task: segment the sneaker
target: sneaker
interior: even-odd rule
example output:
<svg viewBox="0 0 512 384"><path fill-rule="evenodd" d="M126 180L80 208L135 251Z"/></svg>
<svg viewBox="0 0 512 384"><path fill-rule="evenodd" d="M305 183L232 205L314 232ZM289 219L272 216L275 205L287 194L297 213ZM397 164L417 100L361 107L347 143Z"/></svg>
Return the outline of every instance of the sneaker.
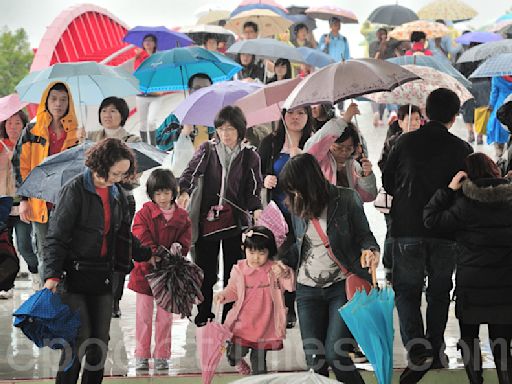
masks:
<svg viewBox="0 0 512 384"><path fill-rule="evenodd" d="M9 299L13 297L13 288L9 289L11 290L4 291L0 291L0 299Z"/></svg>
<svg viewBox="0 0 512 384"><path fill-rule="evenodd" d="M287 329L291 329L295 327L297 321L297 317L295 312L289 311L287 314L287 322L286 327Z"/></svg>
<svg viewBox="0 0 512 384"><path fill-rule="evenodd" d="M42 284L40 276L38 273L34 273L32 274L31 275L32 285L32 289L34 292L42 289Z"/></svg>
<svg viewBox="0 0 512 384"><path fill-rule="evenodd" d="M247 362L242 358L238 364L236 365L236 369L239 374L244 375L250 375L251 373L251 369Z"/></svg>
<svg viewBox="0 0 512 384"><path fill-rule="evenodd" d="M353 362L359 364L366 363L369 361L368 360L364 354L358 346L354 348L354 351L349 353L349 355Z"/></svg>
<svg viewBox="0 0 512 384"><path fill-rule="evenodd" d="M154 361L154 369L157 370L168 370L169 368L168 360L167 359L155 358Z"/></svg>
<svg viewBox="0 0 512 384"><path fill-rule="evenodd" d="M136 370L149 370L149 362L147 358L136 358Z"/></svg>

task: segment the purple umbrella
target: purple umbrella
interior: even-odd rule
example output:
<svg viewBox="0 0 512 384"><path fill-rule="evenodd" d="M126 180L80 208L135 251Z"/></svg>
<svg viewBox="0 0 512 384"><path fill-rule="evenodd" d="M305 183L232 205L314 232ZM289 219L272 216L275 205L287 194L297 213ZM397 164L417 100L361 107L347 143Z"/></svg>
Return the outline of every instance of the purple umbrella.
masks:
<svg viewBox="0 0 512 384"><path fill-rule="evenodd" d="M457 43L465 45L469 45L472 43L484 43L503 40L503 36L497 33L487 32L475 31L477 32L472 32L466 33L457 38L456 41Z"/></svg>
<svg viewBox="0 0 512 384"><path fill-rule="evenodd" d="M194 44L193 40L185 34L170 30L163 26L148 27L144 26L136 26L127 32L127 33L123 40L125 42L133 44L139 47L142 47L143 39L148 35L152 35L156 37L157 43L157 50L159 51L172 49L178 47L186 47Z"/></svg>
<svg viewBox="0 0 512 384"><path fill-rule="evenodd" d="M175 110L174 114L182 124L188 124L209 126L213 126L216 114L224 107L232 104L239 99L263 87L263 85L258 83L250 83L239 81L227 81L217 83L205 88L196 91L182 102L178 106Z"/></svg>

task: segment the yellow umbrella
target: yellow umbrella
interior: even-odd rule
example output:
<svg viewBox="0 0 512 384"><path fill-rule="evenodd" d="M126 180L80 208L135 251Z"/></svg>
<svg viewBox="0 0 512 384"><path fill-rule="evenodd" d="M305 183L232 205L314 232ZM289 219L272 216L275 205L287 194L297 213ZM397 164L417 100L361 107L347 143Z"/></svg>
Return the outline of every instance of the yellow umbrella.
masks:
<svg viewBox="0 0 512 384"><path fill-rule="evenodd" d="M209 24L212 25L218 25L220 20L225 20L229 19L230 15L230 11L224 10L210 10L209 12L199 17L196 24L199 25Z"/></svg>
<svg viewBox="0 0 512 384"><path fill-rule="evenodd" d="M243 26L246 22L251 21L257 24L259 29L259 37L268 37L285 32L293 23L270 10L266 9L253 9L255 10L245 11L240 13L228 20L225 26L225 28L230 30L241 36L243 32Z"/></svg>
<svg viewBox="0 0 512 384"><path fill-rule="evenodd" d="M423 31L427 35L427 39L441 37L450 33L449 29L444 25L440 23L422 20L415 21L403 24L395 29L388 33L388 36L397 40L409 40L412 32L417 31Z"/></svg>
<svg viewBox="0 0 512 384"><path fill-rule="evenodd" d="M459 0L435 0L424 7L417 12L418 16L422 19L439 20L437 19L450 20L454 22L458 22L473 19L478 13L473 8Z"/></svg>

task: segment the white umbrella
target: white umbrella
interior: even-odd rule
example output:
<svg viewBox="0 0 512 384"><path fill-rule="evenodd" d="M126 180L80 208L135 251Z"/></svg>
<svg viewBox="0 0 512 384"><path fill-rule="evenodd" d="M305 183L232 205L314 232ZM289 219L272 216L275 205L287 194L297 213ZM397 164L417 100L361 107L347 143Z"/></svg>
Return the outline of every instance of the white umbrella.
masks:
<svg viewBox="0 0 512 384"><path fill-rule="evenodd" d="M311 370L306 372L290 373L283 373L260 375L250 377L234 381L233 383L240 384L287 384L291 383L298 384L334 384L339 382L315 373Z"/></svg>

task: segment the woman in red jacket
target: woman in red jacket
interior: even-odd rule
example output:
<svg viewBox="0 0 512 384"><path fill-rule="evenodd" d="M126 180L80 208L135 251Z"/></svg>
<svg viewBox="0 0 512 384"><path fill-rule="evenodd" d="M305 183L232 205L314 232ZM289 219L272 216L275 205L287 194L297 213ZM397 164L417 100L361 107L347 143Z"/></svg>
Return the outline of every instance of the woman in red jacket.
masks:
<svg viewBox="0 0 512 384"><path fill-rule="evenodd" d="M163 169L155 169L147 180L147 193L151 200L143 205L141 209L136 213L132 230L134 235L140 240L143 245L151 248L154 255L160 245L169 249L173 243L181 244L184 258L187 254L191 243L191 222L187 212L176 205L175 200L178 190L177 182L171 171ZM153 258L150 262L135 263L135 267L131 273L128 287L136 292L136 347L135 351L136 363L136 369L146 370L150 367L148 361L151 356L151 343L154 301L150 287L145 276L158 266ZM153 354L155 370L167 370L171 351L171 340L172 314L157 306L157 311L155 323L155 348Z"/></svg>

